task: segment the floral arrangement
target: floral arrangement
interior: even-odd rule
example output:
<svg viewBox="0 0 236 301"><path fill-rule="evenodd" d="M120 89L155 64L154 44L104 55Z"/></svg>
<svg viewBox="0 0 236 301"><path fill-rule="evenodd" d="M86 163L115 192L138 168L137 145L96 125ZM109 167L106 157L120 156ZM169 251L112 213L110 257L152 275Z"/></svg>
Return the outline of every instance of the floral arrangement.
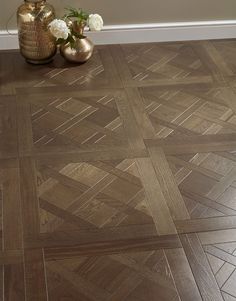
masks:
<svg viewBox="0 0 236 301"><path fill-rule="evenodd" d="M101 16L97 14L89 14L82 10L83 9L66 8L67 12L62 19L54 19L49 25L49 29L52 34L56 39L58 44L64 44L69 43L72 48L77 38L81 39L84 38L84 29L87 25L90 31L100 31L103 26L103 20Z"/></svg>

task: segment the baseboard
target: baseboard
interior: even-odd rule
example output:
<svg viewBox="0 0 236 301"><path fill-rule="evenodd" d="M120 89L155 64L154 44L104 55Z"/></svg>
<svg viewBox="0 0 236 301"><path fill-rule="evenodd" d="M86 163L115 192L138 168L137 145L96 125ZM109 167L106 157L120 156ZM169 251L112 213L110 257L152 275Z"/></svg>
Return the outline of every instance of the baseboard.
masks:
<svg viewBox="0 0 236 301"><path fill-rule="evenodd" d="M141 24L119 25L113 25L105 26L101 32L87 32L87 34L93 41L96 45L109 44L141 43L154 42L183 41L190 40L222 39L231 38L236 38L236 20L222 20L218 21L210 21L188 22L158 23ZM5 31L0 31L0 50L17 49L18 45L17 30L13 30L9 32Z"/></svg>

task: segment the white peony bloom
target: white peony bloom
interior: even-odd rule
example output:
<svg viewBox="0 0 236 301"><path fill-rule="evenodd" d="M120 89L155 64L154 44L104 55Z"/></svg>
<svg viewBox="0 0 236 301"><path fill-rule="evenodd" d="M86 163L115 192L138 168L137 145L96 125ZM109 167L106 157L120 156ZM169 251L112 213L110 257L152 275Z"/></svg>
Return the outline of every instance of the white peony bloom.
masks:
<svg viewBox="0 0 236 301"><path fill-rule="evenodd" d="M54 19L49 25L50 33L51 31L52 35L58 39L67 39L70 32L70 30L67 25L65 21L58 19Z"/></svg>
<svg viewBox="0 0 236 301"><path fill-rule="evenodd" d="M103 20L101 16L97 14L90 14L88 20L88 25L90 30L93 31L100 31L102 29L103 25Z"/></svg>

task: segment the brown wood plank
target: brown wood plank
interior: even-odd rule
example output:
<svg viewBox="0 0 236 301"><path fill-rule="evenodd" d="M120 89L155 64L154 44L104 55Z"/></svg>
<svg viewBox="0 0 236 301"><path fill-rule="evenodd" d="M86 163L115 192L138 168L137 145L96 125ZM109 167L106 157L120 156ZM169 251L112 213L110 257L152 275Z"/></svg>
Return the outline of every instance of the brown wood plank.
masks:
<svg viewBox="0 0 236 301"><path fill-rule="evenodd" d="M146 139L145 142L147 146L155 146L162 147L166 155L188 154L192 154L200 152L201 153L217 151L228 151L232 150L232 151L236 149L236 133L231 134L225 134L194 136L178 137L162 139L157 139L153 140L149 139Z"/></svg>
<svg viewBox="0 0 236 301"><path fill-rule="evenodd" d="M140 132L133 112L129 103L128 98L129 97L127 93L123 93L116 101L116 102L118 109L120 115L123 122L123 126L125 130L129 143L130 147L133 149L145 149L145 146Z"/></svg>
<svg viewBox="0 0 236 301"><path fill-rule="evenodd" d="M164 153L162 149L153 147L148 148L151 160L155 170L161 189L166 201L171 213L173 220L185 220L190 218L188 212L181 194L176 183L169 166Z"/></svg>
<svg viewBox="0 0 236 301"><path fill-rule="evenodd" d="M64 152L61 149L59 152L54 149L44 150L41 149L34 152L32 155L35 159L39 160L41 164L48 164L53 163L55 164L71 162L87 162L112 160L112 159L116 160L128 158L142 157L146 157L147 153L145 149L135 149L133 150L128 147L125 148L119 147L115 148L110 148L107 150L102 149L102 150L81 151L79 150L69 150L65 149Z"/></svg>
<svg viewBox="0 0 236 301"><path fill-rule="evenodd" d="M236 216L223 216L221 217L214 217L203 219L193 219L189 220L175 221L175 224L178 231L178 233L186 233L210 231L216 230L220 230L236 228Z"/></svg>
<svg viewBox="0 0 236 301"><path fill-rule="evenodd" d="M141 180L143 184L147 199L147 203L149 207L154 222L156 226L157 232L160 235L176 234L176 230L168 207L159 182L158 182L155 171L153 167L150 159L143 158L145 159L136 159L140 174Z"/></svg>
<svg viewBox="0 0 236 301"><path fill-rule="evenodd" d="M4 181L2 185L3 209L3 240L4 240L3 244L5 250L9 250L22 249L23 245L22 236L23 238L22 228L21 207L20 190L19 171L20 170L13 168L3 170L3 177Z"/></svg>
<svg viewBox="0 0 236 301"><path fill-rule="evenodd" d="M26 300L25 292L24 279L24 272L23 263L8 264L7 261L4 267L4 295L3 300L12 301L22 301Z"/></svg>
<svg viewBox="0 0 236 301"><path fill-rule="evenodd" d="M69 246L69 240L67 240L67 246L45 248L45 256L46 260L53 260L58 259L69 258L79 256L91 256L96 255L115 254L124 252L146 251L156 249L156 250L161 249L177 248L181 247L179 239L177 235L165 235L157 237L142 238L132 239L132 238L125 240L115 240L83 244L73 245ZM41 244L43 246L47 245L50 246L50 244L42 241L37 243L37 245ZM60 241L57 243L60 244Z"/></svg>
<svg viewBox="0 0 236 301"><path fill-rule="evenodd" d="M31 117L30 104L25 101L24 97L18 97L17 110L17 114L18 134L18 141L19 153L21 156L29 154L31 152L33 145L33 135L32 130Z"/></svg>
<svg viewBox="0 0 236 301"><path fill-rule="evenodd" d="M193 273L194 277L199 289L201 296L204 301L212 300L217 301L223 301L223 298L210 267L203 250L201 246L200 242L196 234L191 234L187 235L181 235L181 241L186 255Z"/></svg>
<svg viewBox="0 0 236 301"><path fill-rule="evenodd" d="M17 145L17 133L16 114L15 101L15 97L12 96L8 97L4 96L6 97L1 97L3 101L2 105L0 102L0 120L1 126L0 137L1 141L0 146L0 159L11 158L12 158L16 157L18 152Z"/></svg>
<svg viewBox="0 0 236 301"><path fill-rule="evenodd" d="M181 300L186 301L190 300L190 299L195 301L202 300L190 268L188 262L184 253L182 249L175 249L173 250L165 250L165 254L166 254L175 283L178 292L181 299Z"/></svg>
<svg viewBox="0 0 236 301"><path fill-rule="evenodd" d="M23 262L23 250L6 250L8 251L4 251L0 252L0 264L13 264Z"/></svg>
<svg viewBox="0 0 236 301"><path fill-rule="evenodd" d="M37 237L39 233L39 204L37 194L37 188L35 164L33 159L25 157L20 159L20 173L21 189L22 211L22 222L23 226L24 238L29 237Z"/></svg>
<svg viewBox="0 0 236 301"><path fill-rule="evenodd" d="M229 242L235 242L236 240L236 229L229 229L225 230L221 230L208 232L204 232L199 234L199 238L201 242L203 245L212 244L222 243Z"/></svg>
<svg viewBox="0 0 236 301"><path fill-rule="evenodd" d="M25 250L24 258L25 272L25 280L26 298L27 300L44 301L48 300L48 295L46 283L45 265L44 260L43 250L41 249L27 249L29 250Z"/></svg>

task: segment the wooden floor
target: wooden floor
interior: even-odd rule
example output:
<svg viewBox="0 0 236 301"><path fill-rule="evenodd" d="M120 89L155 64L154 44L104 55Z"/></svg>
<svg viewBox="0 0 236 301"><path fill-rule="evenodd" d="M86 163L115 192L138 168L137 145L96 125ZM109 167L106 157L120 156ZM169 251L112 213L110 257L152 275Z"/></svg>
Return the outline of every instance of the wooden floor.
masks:
<svg viewBox="0 0 236 301"><path fill-rule="evenodd" d="M43 66L27 65L17 52L0 52L1 85L0 90L0 215L1 219L0 264L0 300L9 301L202 301L236 301L236 40L130 45L97 47L93 58L83 66L68 65L60 57L56 57L53 63Z"/></svg>

